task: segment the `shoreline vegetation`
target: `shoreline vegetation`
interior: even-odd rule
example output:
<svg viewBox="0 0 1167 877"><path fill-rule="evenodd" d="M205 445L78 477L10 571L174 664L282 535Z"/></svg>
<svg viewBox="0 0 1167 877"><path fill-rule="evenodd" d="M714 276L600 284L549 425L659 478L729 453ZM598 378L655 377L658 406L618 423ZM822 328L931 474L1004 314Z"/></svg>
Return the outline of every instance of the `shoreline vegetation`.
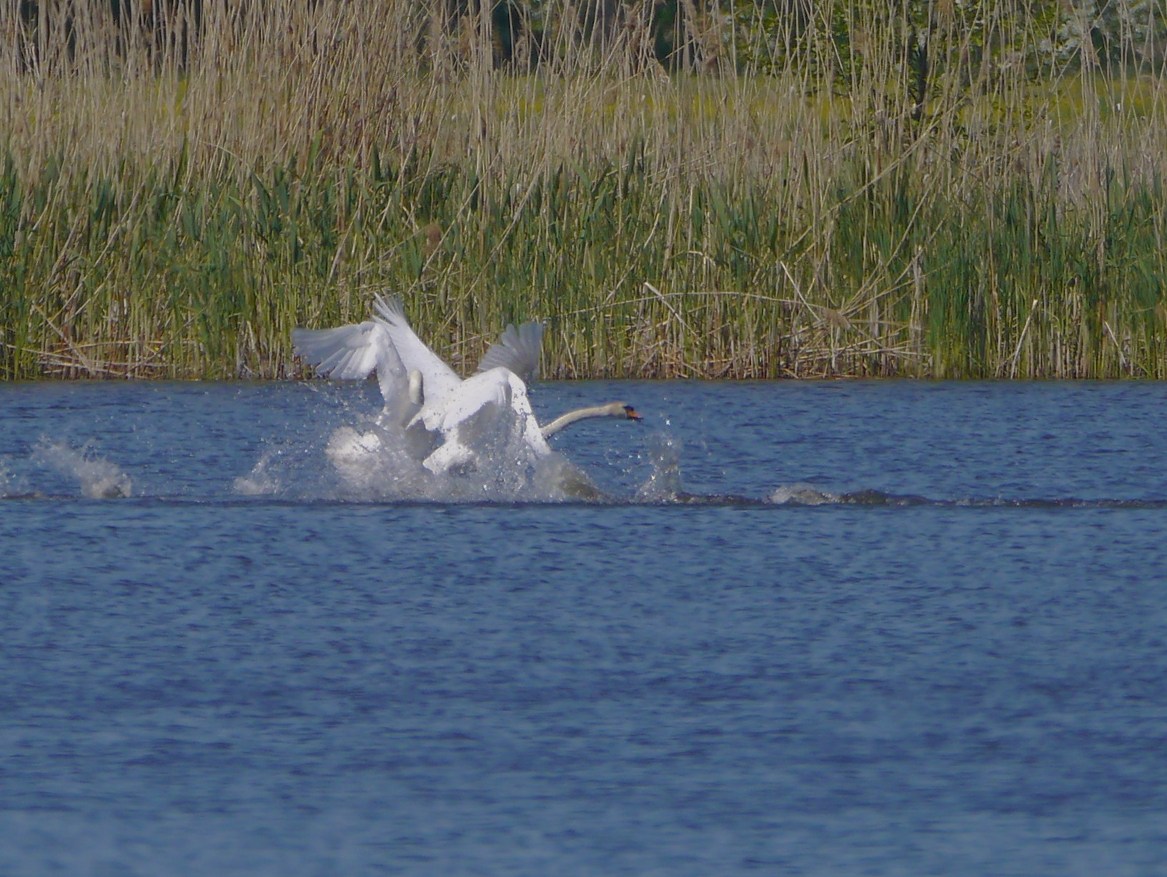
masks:
<svg viewBox="0 0 1167 877"><path fill-rule="evenodd" d="M1161 2L1108 4L1135 16L1113 23L1075 3L948 2L883 4L766 2L589 4L605 14L578 15L572 3L348 2L225 4L201 0L73 4L23 1L0 10L0 377L271 378L304 374L291 352L291 330L365 320L374 292L400 293L419 333L454 367L474 362L507 322L545 318L545 377L738 378L881 376L956 378L1167 378L1167 99Z"/></svg>

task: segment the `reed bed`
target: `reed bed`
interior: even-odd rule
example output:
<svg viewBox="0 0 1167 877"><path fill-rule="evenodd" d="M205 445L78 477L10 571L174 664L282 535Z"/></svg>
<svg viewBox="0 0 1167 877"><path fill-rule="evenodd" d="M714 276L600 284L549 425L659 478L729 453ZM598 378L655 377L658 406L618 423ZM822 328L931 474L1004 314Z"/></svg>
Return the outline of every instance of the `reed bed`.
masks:
<svg viewBox="0 0 1167 877"><path fill-rule="evenodd" d="M363 320L374 292L400 293L418 330L442 356L468 368L508 321L546 319L545 374L561 377L757 378L794 376L1167 377L1166 247L1167 95L1157 69L1078 63L1036 71L1020 64L962 64L971 37L938 30L932 37L935 73L923 88L903 58L903 28L852 22L864 42L833 67L804 53L725 58L726 17L711 37L691 25L694 63L668 73L652 58L634 18L604 45L590 45L565 25L526 67L500 66L485 19L445 20L443 4L271 0L260 9L177 2L163 39L100 12L66 22L42 16L39 44L12 10L0 12L0 36L11 50L0 57L0 377L281 377L300 373L290 349L290 329ZM852 6L827 3L825 18Z"/></svg>

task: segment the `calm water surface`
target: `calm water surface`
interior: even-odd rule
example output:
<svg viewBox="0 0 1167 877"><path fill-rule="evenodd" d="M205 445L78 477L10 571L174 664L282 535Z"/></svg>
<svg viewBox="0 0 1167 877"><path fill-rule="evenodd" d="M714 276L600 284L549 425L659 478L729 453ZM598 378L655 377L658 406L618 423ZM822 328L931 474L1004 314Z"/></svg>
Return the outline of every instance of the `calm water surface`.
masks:
<svg viewBox="0 0 1167 877"><path fill-rule="evenodd" d="M339 479L322 452L330 432L375 410L375 386L312 384L57 384L0 386L0 839L0 875L700 875L744 873L830 875L1161 875L1167 863L1167 384L685 383L541 384L533 400L541 415L621 397L646 414L643 424L595 420L553 440L612 500L605 502L534 502L528 489L424 486L387 478L355 488Z"/></svg>

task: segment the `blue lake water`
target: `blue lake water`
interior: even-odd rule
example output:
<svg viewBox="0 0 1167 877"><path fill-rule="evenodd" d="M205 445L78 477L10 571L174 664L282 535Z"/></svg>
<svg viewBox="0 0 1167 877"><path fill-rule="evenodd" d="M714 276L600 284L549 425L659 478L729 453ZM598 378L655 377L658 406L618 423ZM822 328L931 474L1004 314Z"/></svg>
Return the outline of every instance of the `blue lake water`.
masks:
<svg viewBox="0 0 1167 877"><path fill-rule="evenodd" d="M340 479L322 451L331 432L376 410L375 385L102 383L0 385L0 822L0 875L700 875L749 873L825 875L1158 875L1167 870L1167 386L1157 383L542 383L532 398L541 415L618 398L637 406L645 421L581 423L552 443L608 495L602 502L557 501L509 483L460 486L385 479L355 486Z"/></svg>

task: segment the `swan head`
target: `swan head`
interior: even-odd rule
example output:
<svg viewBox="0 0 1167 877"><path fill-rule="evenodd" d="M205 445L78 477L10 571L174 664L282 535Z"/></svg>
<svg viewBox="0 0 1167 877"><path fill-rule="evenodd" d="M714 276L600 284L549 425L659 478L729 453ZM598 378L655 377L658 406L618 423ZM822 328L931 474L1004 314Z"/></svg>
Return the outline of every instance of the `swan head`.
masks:
<svg viewBox="0 0 1167 877"><path fill-rule="evenodd" d="M640 421L644 418L630 405L621 403L617 403L620 407L623 416L627 419L636 421Z"/></svg>

